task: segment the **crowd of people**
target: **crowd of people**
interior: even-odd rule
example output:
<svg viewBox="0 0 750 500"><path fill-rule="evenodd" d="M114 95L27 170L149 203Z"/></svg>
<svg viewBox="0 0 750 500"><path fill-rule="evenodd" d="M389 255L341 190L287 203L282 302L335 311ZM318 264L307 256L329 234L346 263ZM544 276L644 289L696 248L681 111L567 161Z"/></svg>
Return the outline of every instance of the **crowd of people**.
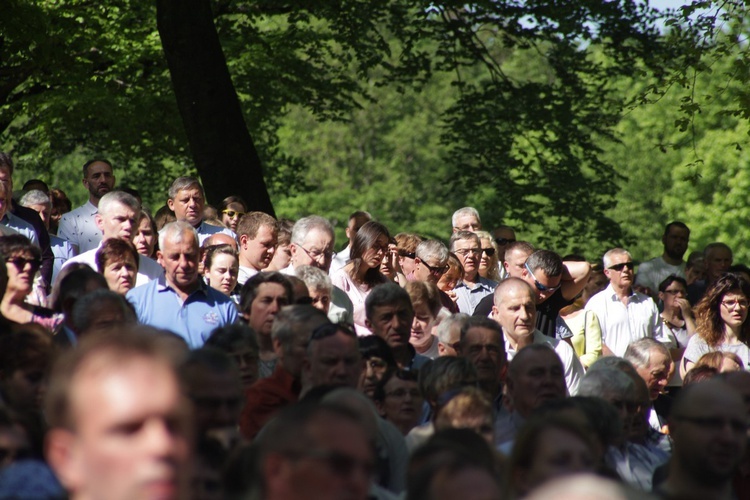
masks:
<svg viewBox="0 0 750 500"><path fill-rule="evenodd" d="M98 158L81 169L89 200L75 209L63 192L35 179L14 192L12 157L0 152L0 344L0 498L154 499L438 499L589 498L750 499L750 331L750 267L733 264L732 249L719 241L687 256L690 229L678 220L665 225L662 255L637 264L625 248L613 248L600 257L560 254L520 239L510 226L483 229L479 212L469 206L457 210L445 228L445 241L392 231L363 210L349 216L345 244L336 244L332 223L315 214L293 221L251 210L241 197L230 195L215 207L207 204L199 179L179 176L168 189L166 204L152 212L143 207L138 191L117 186L113 164Z"/></svg>

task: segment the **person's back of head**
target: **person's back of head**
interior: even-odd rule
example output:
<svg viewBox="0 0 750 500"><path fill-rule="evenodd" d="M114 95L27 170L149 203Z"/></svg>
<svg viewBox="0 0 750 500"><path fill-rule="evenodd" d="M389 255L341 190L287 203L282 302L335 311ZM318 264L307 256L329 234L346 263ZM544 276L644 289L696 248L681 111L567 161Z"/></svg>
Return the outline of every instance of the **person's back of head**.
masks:
<svg viewBox="0 0 750 500"><path fill-rule="evenodd" d="M76 301L71 313L73 330L79 337L115 326L125 324L134 324L137 319L132 305L121 295L109 290L99 289L88 293L82 296Z"/></svg>

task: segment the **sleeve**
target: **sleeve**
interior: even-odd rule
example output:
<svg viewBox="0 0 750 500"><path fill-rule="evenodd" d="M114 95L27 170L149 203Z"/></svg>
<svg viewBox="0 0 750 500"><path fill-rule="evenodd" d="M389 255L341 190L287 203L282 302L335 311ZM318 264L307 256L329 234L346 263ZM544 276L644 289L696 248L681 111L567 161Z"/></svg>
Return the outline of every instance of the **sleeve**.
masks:
<svg viewBox="0 0 750 500"><path fill-rule="evenodd" d="M683 355L683 362L687 362L696 363L702 355L710 351L710 350L704 340L696 333L690 339Z"/></svg>
<svg viewBox="0 0 750 500"><path fill-rule="evenodd" d="M661 316L655 303L651 299L652 309L651 326L654 339L668 346L672 344L668 328L665 328Z"/></svg>
<svg viewBox="0 0 750 500"><path fill-rule="evenodd" d="M57 236L66 240L75 246L76 250L80 248L74 220L75 219L70 211L62 216L58 226Z"/></svg>
<svg viewBox="0 0 750 500"><path fill-rule="evenodd" d="M592 311L585 311L585 353L579 358L584 367L589 367L602 355L602 334L599 320L596 314Z"/></svg>
<svg viewBox="0 0 750 500"><path fill-rule="evenodd" d="M639 266L635 281L636 284L647 287L653 290L658 287L658 283L656 286L653 282L652 269L653 266L651 262L644 262Z"/></svg>
<svg viewBox="0 0 750 500"><path fill-rule="evenodd" d="M574 397L577 393L579 384L584 374L583 366L571 346L564 341L559 341L555 349L555 350L563 362L565 373L566 386L567 386L569 395Z"/></svg>

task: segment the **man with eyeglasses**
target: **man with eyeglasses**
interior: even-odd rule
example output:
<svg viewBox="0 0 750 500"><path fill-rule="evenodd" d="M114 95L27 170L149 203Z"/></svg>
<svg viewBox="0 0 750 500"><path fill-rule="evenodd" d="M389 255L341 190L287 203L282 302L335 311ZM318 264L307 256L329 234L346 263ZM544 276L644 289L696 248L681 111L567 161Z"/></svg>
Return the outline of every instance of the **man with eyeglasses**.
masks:
<svg viewBox="0 0 750 500"><path fill-rule="evenodd" d="M670 435L673 441L673 452L665 481L654 489L663 499L678 499L682 500L747 498L733 488L732 480L747 448L747 435L748 423L745 405L740 394L725 382L714 379L688 386L681 390L674 403L669 420Z"/></svg>
<svg viewBox="0 0 750 500"><path fill-rule="evenodd" d="M636 280L636 285L643 287L643 291L656 300L659 284L670 275L674 275L685 278L685 262L682 258L688 247L690 231L687 225L679 221L673 221L666 225L662 239L664 251L662 255L639 264Z"/></svg>
<svg viewBox="0 0 750 500"><path fill-rule="evenodd" d="M370 221L372 218L371 214L365 211L355 211L350 215L345 233L348 240L347 246L335 255L330 266L330 272L331 274L345 266L348 262L350 258L350 252L353 240L359 230L365 223Z"/></svg>
<svg viewBox="0 0 750 500"><path fill-rule="evenodd" d="M650 337L665 343L670 342L663 330L663 323L656 304L648 295L635 291L633 287L634 277L634 264L629 252L621 248L614 248L605 253L603 258L604 272L610 283L605 289L592 297L586 305L584 309L593 311L599 319L602 333L602 355L623 356L629 344L642 338Z"/></svg>
<svg viewBox="0 0 750 500"><path fill-rule="evenodd" d="M248 279L267 268L271 262L276 248L278 235L278 224L275 218L262 212L256 211L245 214L240 220L237 227L237 232L239 243L239 263L238 284L243 285Z"/></svg>
<svg viewBox="0 0 750 500"><path fill-rule="evenodd" d="M456 303L460 311L471 315L482 299L492 295L497 283L479 275L479 267L482 251L480 239L474 232L461 230L453 233L450 240L450 249L460 260L464 269L464 276L454 289L456 296Z"/></svg>
<svg viewBox="0 0 750 500"><path fill-rule="evenodd" d="M289 248L291 253L290 265L281 271L283 274L294 275L297 267L306 265L315 267L329 274L334 251L333 252L335 237L333 227L329 221L321 216L313 215L298 220L293 227ZM351 322L353 317L353 305L347 294L338 287L333 286L328 314L329 319L334 323L343 322Z"/></svg>
<svg viewBox="0 0 750 500"><path fill-rule="evenodd" d="M482 229L482 227L478 211L472 207L464 207L455 211L452 217L453 232L465 231L474 232Z"/></svg>
<svg viewBox="0 0 750 500"><path fill-rule="evenodd" d="M449 252L447 247L441 242L437 240L426 240L419 243L415 252L415 266L414 271L406 276L407 281L422 281L431 283L437 286L438 280L449 270L448 262ZM455 302L442 290L438 290L440 297L442 306L454 314L459 312Z"/></svg>

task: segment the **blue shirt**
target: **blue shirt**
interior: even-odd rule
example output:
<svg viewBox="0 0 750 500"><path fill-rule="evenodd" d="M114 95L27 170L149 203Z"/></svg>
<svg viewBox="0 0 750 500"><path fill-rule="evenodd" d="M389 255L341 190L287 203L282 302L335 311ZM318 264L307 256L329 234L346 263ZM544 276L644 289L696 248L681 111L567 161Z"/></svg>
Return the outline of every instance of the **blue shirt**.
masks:
<svg viewBox="0 0 750 500"><path fill-rule="evenodd" d="M173 288L168 285L164 276L131 290L125 296L134 305L140 323L172 331L185 339L191 349L201 348L214 328L237 322L238 312L234 302L224 294L206 285L199 279L200 287L189 295L184 302Z"/></svg>
<svg viewBox="0 0 750 500"><path fill-rule="evenodd" d="M457 286L453 290L456 294L457 298L456 303L461 313L472 315L476 307L483 298L494 293L497 282L479 276L477 284L472 288L463 282L459 282Z"/></svg>

